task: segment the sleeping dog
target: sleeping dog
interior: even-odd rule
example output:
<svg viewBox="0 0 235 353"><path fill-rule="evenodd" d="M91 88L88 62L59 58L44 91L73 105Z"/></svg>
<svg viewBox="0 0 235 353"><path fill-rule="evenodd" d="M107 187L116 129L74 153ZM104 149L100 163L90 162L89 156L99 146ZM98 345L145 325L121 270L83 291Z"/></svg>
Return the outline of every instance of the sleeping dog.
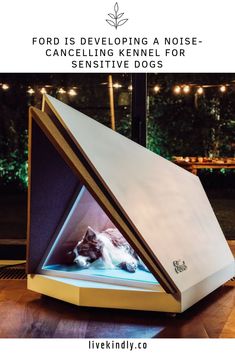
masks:
<svg viewBox="0 0 235 353"><path fill-rule="evenodd" d="M80 240L72 251L74 258L74 263L76 263L78 267L83 269L87 268L95 261L99 259L103 259L104 268L111 269L120 268L129 272L135 272L138 268L150 272L138 256L134 250L116 228L111 228L107 229L100 233L95 231L90 227L88 227L87 231L81 240Z"/></svg>

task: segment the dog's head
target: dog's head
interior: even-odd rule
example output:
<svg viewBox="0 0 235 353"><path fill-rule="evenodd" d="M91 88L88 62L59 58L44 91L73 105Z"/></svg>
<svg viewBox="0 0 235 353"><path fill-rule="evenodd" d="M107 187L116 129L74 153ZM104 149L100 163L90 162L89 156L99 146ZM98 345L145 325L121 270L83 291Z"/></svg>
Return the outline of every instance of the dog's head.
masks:
<svg viewBox="0 0 235 353"><path fill-rule="evenodd" d="M90 226L87 230L81 241L79 241L75 248L73 250L75 257L73 261L75 263L80 267L83 268L88 268L92 262L96 261L98 259L102 256L102 242L98 239L97 234Z"/></svg>

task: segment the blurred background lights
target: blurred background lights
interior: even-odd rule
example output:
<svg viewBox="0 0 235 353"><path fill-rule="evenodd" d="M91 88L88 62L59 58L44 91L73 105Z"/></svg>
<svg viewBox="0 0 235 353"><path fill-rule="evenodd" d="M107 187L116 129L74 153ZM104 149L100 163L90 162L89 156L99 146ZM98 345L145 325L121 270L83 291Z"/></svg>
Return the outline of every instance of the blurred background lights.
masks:
<svg viewBox="0 0 235 353"><path fill-rule="evenodd" d="M119 83L117 82L113 84L113 88L116 88L117 89L122 87L123 86Z"/></svg>
<svg viewBox="0 0 235 353"><path fill-rule="evenodd" d="M157 93L160 91L160 86L159 85L155 85L153 88L154 92Z"/></svg>
<svg viewBox="0 0 235 353"><path fill-rule="evenodd" d="M77 93L72 87L68 92L69 95L72 96L76 96L77 94Z"/></svg>
<svg viewBox="0 0 235 353"><path fill-rule="evenodd" d="M190 92L190 86L189 85L185 85L183 88L183 92L186 94Z"/></svg>
<svg viewBox="0 0 235 353"><path fill-rule="evenodd" d="M221 86L220 87L220 92L224 93L226 91L226 87L227 86L223 85Z"/></svg>
<svg viewBox="0 0 235 353"><path fill-rule="evenodd" d="M29 88L27 91L27 93L31 95L35 93L34 89L30 87Z"/></svg>
<svg viewBox="0 0 235 353"><path fill-rule="evenodd" d="M174 92L175 94L179 94L181 91L181 87L178 85L174 87Z"/></svg>
<svg viewBox="0 0 235 353"><path fill-rule="evenodd" d="M4 83L2 85L2 89L4 90L8 90L10 88L8 84Z"/></svg>
<svg viewBox="0 0 235 353"><path fill-rule="evenodd" d="M63 94L67 93L66 92L62 87L60 89L59 87L58 93Z"/></svg>
<svg viewBox="0 0 235 353"><path fill-rule="evenodd" d="M42 89L41 87L40 93L42 94L46 94L47 92L47 91L44 86Z"/></svg>
<svg viewBox="0 0 235 353"><path fill-rule="evenodd" d="M201 95L205 95L209 91L213 89L217 90L218 93L222 93L224 94L228 92L229 87L235 87L235 79L234 81L222 84L221 83L213 84L208 84L206 83L201 85L195 84L186 84L182 83L171 87L172 92L177 95L185 94L186 95L192 94ZM32 88L34 84L25 86L20 88L24 88L28 95L33 95L37 93L35 92L40 92L42 94L50 93L51 95L56 94L74 96L78 95L79 86L62 87L60 86L57 87L53 85L36 86ZM133 91L133 86L130 84L124 85L117 81L110 86L110 87L117 90L122 88L121 93L117 92L119 95L123 92L129 93ZM156 83L147 88L151 89L155 94L161 92L168 91L169 88L165 88L162 86ZM9 89L14 90L14 84L4 83L0 82L0 89L4 91L8 91ZM98 85L105 85L109 87L109 82L102 82Z"/></svg>
<svg viewBox="0 0 235 353"><path fill-rule="evenodd" d="M200 96L201 95L205 92L204 91L203 87L199 87L197 90L197 92Z"/></svg>

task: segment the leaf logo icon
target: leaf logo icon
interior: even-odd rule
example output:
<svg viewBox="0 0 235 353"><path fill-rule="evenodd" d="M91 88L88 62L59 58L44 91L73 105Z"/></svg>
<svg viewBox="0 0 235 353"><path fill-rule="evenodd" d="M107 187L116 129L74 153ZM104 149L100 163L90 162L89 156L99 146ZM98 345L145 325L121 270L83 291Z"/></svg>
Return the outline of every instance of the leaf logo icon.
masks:
<svg viewBox="0 0 235 353"><path fill-rule="evenodd" d="M119 8L117 1L114 6L115 13L116 12L118 12Z"/></svg>
<svg viewBox="0 0 235 353"><path fill-rule="evenodd" d="M122 18L124 14L124 12L120 13L118 13L119 11L119 6L117 2L116 2L114 6L114 13L110 13L107 15L111 18L107 19L106 18L106 22L111 26L115 27L116 29L120 26L124 25L128 20L127 18L125 19Z"/></svg>

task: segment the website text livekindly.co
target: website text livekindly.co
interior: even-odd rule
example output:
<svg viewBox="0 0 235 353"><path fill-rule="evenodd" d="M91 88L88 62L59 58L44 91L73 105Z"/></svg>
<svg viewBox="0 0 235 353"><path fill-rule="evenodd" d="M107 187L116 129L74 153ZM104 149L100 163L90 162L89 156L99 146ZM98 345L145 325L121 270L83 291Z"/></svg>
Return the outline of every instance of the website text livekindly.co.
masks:
<svg viewBox="0 0 235 353"><path fill-rule="evenodd" d="M70 64L72 68L113 68L123 68L123 69L143 67L162 68L164 58L173 57L185 57L192 48L200 45L203 41L195 37L132 37L115 37L113 38L107 37L32 37L32 45L35 47L41 47L43 55L49 58L70 58Z"/></svg>
<svg viewBox="0 0 235 353"><path fill-rule="evenodd" d="M134 340L89 340L88 342L88 346L89 350L129 350L130 352L134 350L145 350L148 348L147 343L146 341Z"/></svg>

